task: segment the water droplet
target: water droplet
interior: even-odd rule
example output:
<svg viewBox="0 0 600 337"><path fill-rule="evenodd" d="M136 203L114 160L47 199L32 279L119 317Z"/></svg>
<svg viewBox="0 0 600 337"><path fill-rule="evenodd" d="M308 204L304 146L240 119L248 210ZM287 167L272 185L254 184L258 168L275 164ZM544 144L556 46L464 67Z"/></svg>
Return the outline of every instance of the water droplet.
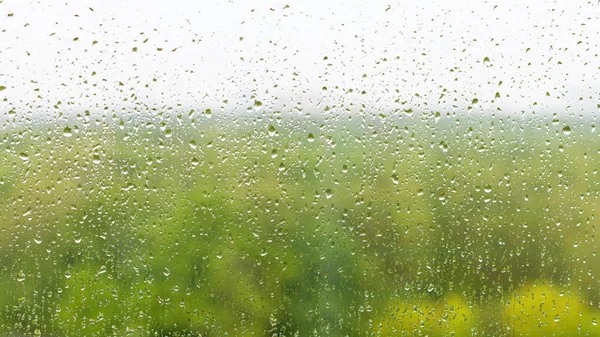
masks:
<svg viewBox="0 0 600 337"><path fill-rule="evenodd" d="M106 266L104 265L103 264L97 272L96 275L100 275L106 273Z"/></svg>
<svg viewBox="0 0 600 337"><path fill-rule="evenodd" d="M68 127L65 127L63 131L63 135L66 137L71 137L73 134L72 129L67 126Z"/></svg>
<svg viewBox="0 0 600 337"><path fill-rule="evenodd" d="M260 101L255 101L254 104L254 110L258 112L259 111L262 109L263 103Z"/></svg>
<svg viewBox="0 0 600 337"><path fill-rule="evenodd" d="M314 142L315 139L313 134L311 133L309 133L308 136L308 142Z"/></svg>
<svg viewBox="0 0 600 337"><path fill-rule="evenodd" d="M268 132L270 136L274 136L276 134L276 130L274 126L273 125L269 125L268 128Z"/></svg>
<svg viewBox="0 0 600 337"><path fill-rule="evenodd" d="M568 135L570 135L572 133L572 129L568 126L564 126L562 130L563 134Z"/></svg>
<svg viewBox="0 0 600 337"><path fill-rule="evenodd" d="M70 271L66 271L64 275L67 279L68 279L72 277L72 273Z"/></svg>
<svg viewBox="0 0 600 337"><path fill-rule="evenodd" d="M171 273L171 271L166 267L164 267L163 274L167 277L169 277Z"/></svg>
<svg viewBox="0 0 600 337"><path fill-rule="evenodd" d="M326 189L325 191L326 199L330 199L333 195L333 193L332 189Z"/></svg>
<svg viewBox="0 0 600 337"><path fill-rule="evenodd" d="M393 174L392 174L391 178L393 183L396 184L400 183L399 182L399 179L397 174L395 173Z"/></svg>
<svg viewBox="0 0 600 337"><path fill-rule="evenodd" d="M23 271L19 271L17 274L17 281L19 282L23 282L25 280L26 276L24 272Z"/></svg>

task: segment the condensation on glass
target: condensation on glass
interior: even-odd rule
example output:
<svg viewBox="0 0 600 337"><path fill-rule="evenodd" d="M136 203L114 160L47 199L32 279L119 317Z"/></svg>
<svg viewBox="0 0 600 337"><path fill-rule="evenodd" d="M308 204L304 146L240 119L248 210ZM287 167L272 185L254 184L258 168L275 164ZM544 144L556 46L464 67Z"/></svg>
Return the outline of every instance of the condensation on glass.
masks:
<svg viewBox="0 0 600 337"><path fill-rule="evenodd" d="M0 336L600 336L600 259L597 255L600 148L597 126L600 109L600 5L593 1L392 2L166 1L35 2L4 0L0 6Z"/></svg>

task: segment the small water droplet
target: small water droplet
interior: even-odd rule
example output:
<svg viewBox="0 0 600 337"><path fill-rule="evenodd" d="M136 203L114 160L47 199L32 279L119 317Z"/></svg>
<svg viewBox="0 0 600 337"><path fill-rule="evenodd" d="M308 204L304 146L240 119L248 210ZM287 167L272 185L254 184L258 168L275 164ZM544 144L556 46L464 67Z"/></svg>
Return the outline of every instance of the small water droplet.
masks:
<svg viewBox="0 0 600 337"><path fill-rule="evenodd" d="M568 135L570 135L572 132L572 128L571 130L570 126L564 126L562 130L563 134Z"/></svg>
<svg viewBox="0 0 600 337"><path fill-rule="evenodd" d="M73 134L72 129L67 126L68 127L65 127L63 131L63 135L66 137L71 137Z"/></svg>
<svg viewBox="0 0 600 337"><path fill-rule="evenodd" d="M326 199L330 199L333 195L333 193L332 189L326 189L325 191Z"/></svg>
<svg viewBox="0 0 600 337"><path fill-rule="evenodd" d="M103 264L97 272L96 275L100 275L106 273L106 266L104 265Z"/></svg>
<svg viewBox="0 0 600 337"><path fill-rule="evenodd" d="M309 133L308 138L308 142L314 142L315 139L313 134L311 133Z"/></svg>
<svg viewBox="0 0 600 337"><path fill-rule="evenodd" d="M94 164L100 164L101 162L100 156L98 155L93 155L92 160Z"/></svg>
<svg viewBox="0 0 600 337"><path fill-rule="evenodd" d="M257 112L261 110L263 105L264 104L260 101L255 101L254 104L254 110Z"/></svg>
<svg viewBox="0 0 600 337"><path fill-rule="evenodd" d="M164 267L163 274L167 277L169 277L171 273L171 271L166 267Z"/></svg>
<svg viewBox="0 0 600 337"><path fill-rule="evenodd" d="M25 280L26 276L24 272L23 271L19 271L17 274L17 281L19 282L23 282Z"/></svg>

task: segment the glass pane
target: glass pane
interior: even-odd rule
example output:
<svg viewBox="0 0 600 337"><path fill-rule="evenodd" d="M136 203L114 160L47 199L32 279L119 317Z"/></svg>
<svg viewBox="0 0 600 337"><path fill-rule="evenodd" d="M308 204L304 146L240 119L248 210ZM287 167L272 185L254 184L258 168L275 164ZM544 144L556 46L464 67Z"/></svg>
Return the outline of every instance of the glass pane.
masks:
<svg viewBox="0 0 600 337"><path fill-rule="evenodd" d="M600 261L595 240L599 197L600 138L596 127L600 110L599 5L595 1L401 2L162 1L35 2L0 0L0 318L0 336L511 336L600 336Z"/></svg>

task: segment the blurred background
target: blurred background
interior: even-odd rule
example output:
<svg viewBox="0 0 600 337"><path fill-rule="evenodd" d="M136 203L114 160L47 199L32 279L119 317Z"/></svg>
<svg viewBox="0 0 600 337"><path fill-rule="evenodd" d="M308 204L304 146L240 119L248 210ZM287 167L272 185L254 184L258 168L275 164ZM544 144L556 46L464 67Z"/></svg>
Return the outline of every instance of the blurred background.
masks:
<svg viewBox="0 0 600 337"><path fill-rule="evenodd" d="M597 255L597 205L600 194L600 137L596 127L600 110L599 5L593 1L426 2L290 2L84 1L39 3L5 0L0 6L0 336L532 336L600 336L600 259Z"/></svg>

